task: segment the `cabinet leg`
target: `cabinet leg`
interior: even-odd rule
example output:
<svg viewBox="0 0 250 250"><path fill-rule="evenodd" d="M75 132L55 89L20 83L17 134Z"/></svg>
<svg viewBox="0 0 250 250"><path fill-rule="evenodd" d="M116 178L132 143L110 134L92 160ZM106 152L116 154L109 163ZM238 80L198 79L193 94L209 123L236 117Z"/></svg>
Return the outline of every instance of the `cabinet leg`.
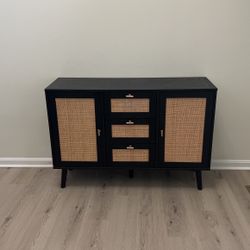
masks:
<svg viewBox="0 0 250 250"><path fill-rule="evenodd" d="M61 188L65 188L66 186L67 173L67 169L62 169L61 176Z"/></svg>
<svg viewBox="0 0 250 250"><path fill-rule="evenodd" d="M196 172L196 178L197 186L198 190L202 190L203 187L202 182L202 171L198 170Z"/></svg>
<svg viewBox="0 0 250 250"><path fill-rule="evenodd" d="M134 171L135 170L131 169L129 171L129 178L133 178L134 176Z"/></svg>

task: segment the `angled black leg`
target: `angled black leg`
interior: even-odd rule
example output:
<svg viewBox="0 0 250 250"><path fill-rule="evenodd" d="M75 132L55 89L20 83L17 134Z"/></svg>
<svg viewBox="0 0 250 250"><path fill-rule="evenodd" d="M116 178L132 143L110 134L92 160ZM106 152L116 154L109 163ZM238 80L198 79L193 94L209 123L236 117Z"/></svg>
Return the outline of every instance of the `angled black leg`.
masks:
<svg viewBox="0 0 250 250"><path fill-rule="evenodd" d="M135 170L131 169L129 171L129 178L133 178L134 176L134 171Z"/></svg>
<svg viewBox="0 0 250 250"><path fill-rule="evenodd" d="M65 188L66 184L67 174L67 169L62 169L61 176L61 188Z"/></svg>
<svg viewBox="0 0 250 250"><path fill-rule="evenodd" d="M197 186L198 190L202 190L203 187L202 182L202 171L198 170L196 172L196 178Z"/></svg>

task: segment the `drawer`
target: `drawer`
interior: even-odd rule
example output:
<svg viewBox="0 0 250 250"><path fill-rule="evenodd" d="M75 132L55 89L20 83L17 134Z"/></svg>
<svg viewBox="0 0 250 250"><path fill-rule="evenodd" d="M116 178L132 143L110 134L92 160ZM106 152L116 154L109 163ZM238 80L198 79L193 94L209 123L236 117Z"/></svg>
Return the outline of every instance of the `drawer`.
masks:
<svg viewBox="0 0 250 250"><path fill-rule="evenodd" d="M113 164L117 166L130 166L127 164L132 163L139 166L140 166L140 164L148 166L152 164L153 160L153 144L145 143L147 144L142 144L116 143L112 143L114 144L110 144L109 150L108 157L111 164Z"/></svg>
<svg viewBox="0 0 250 250"><path fill-rule="evenodd" d="M125 149L112 149L112 161L115 162L149 162L149 149L128 149L133 146L129 146Z"/></svg>
<svg viewBox="0 0 250 250"><path fill-rule="evenodd" d="M139 118L141 119L134 118L128 119L122 118L116 119L118 118L113 118L109 120L108 120L106 124L107 130L107 137L110 143L114 143L121 144L119 143L132 144L150 144L155 143L155 124L153 124L153 120L152 119L144 118L145 119Z"/></svg>
<svg viewBox="0 0 250 250"><path fill-rule="evenodd" d="M151 121L148 119L143 119L130 118L126 119L111 119L109 124L111 132L110 131L111 138L149 138L152 136L151 125Z"/></svg>
<svg viewBox="0 0 250 250"><path fill-rule="evenodd" d="M150 112L150 99L146 98L133 98L129 99L123 98L112 98L110 99L111 105L111 111L112 113L123 112L135 113L136 112Z"/></svg>
<svg viewBox="0 0 250 250"><path fill-rule="evenodd" d="M128 117L141 118L148 117L152 116L153 112L153 107L155 107L154 102L155 104L155 97L152 93L148 92L133 91L121 91L114 93L110 93L106 95L106 112L113 117L124 117L122 118Z"/></svg>
<svg viewBox="0 0 250 250"><path fill-rule="evenodd" d="M149 138L149 134L150 126L147 124L128 125L112 124L111 127L111 137L114 138Z"/></svg>

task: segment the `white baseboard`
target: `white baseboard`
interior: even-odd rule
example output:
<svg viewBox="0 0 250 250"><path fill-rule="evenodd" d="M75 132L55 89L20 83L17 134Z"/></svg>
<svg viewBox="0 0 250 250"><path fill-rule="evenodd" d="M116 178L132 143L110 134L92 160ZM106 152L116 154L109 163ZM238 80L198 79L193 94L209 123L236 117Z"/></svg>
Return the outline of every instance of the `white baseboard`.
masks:
<svg viewBox="0 0 250 250"><path fill-rule="evenodd" d="M0 156L0 167L47 167L51 168L52 166L52 159L50 158L1 158ZM228 160L224 159L226 160L212 160L211 170L250 170L250 160Z"/></svg>
<svg viewBox="0 0 250 250"><path fill-rule="evenodd" d="M33 158L29 157L25 158L18 158L12 157L14 158L0 158L0 167L52 167L52 159L50 158Z"/></svg>
<svg viewBox="0 0 250 250"><path fill-rule="evenodd" d="M226 160L212 160L211 169L216 170L250 170L250 160L230 160L224 159Z"/></svg>

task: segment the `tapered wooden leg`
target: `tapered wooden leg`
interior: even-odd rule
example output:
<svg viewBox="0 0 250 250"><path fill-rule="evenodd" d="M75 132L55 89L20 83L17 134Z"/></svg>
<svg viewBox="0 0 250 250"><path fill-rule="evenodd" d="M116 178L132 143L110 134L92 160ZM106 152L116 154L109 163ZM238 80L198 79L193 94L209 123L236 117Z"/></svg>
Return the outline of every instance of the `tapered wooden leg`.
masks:
<svg viewBox="0 0 250 250"><path fill-rule="evenodd" d="M67 173L67 169L62 169L61 176L61 188L65 188L66 186Z"/></svg>
<svg viewBox="0 0 250 250"><path fill-rule="evenodd" d="M202 190L203 187L202 182L202 171L198 170L196 172L196 178L197 186L198 190Z"/></svg>
<svg viewBox="0 0 250 250"><path fill-rule="evenodd" d="M134 176L134 171L135 170L131 169L129 171L129 178L133 178Z"/></svg>

